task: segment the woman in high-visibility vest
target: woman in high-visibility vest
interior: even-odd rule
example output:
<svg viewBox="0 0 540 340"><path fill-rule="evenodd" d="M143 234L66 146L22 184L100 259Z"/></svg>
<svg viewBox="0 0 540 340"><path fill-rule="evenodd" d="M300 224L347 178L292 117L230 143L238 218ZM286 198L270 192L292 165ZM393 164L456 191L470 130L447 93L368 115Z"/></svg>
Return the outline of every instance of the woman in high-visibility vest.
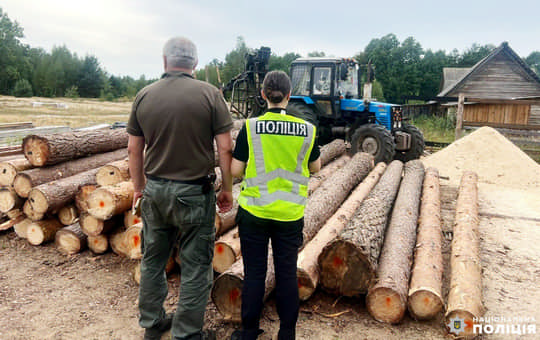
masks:
<svg viewBox="0 0 540 340"><path fill-rule="evenodd" d="M269 247L271 241L276 280L275 292L277 309L280 320L278 339L295 339L295 330L299 308L299 300L296 269L298 251L303 242L303 222L304 210L307 199L307 187L310 174L320 170L320 154L316 139L316 129L312 124L304 120L287 114L286 108L290 98L291 82L287 74L281 71L272 71L267 74L263 82L262 97L267 101L268 109L264 115L247 120L238 136L231 166L233 177L243 177L242 190L238 199L239 205L237 220L244 264L244 283L242 293L242 329L233 333L231 339L256 339L263 331L259 329L259 322L263 304Z"/></svg>

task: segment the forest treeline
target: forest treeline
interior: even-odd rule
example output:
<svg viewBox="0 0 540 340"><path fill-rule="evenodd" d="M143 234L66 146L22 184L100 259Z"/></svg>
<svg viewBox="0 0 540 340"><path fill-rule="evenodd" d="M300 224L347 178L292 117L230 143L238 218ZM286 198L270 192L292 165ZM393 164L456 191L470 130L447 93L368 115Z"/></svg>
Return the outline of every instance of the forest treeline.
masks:
<svg viewBox="0 0 540 340"><path fill-rule="evenodd" d="M106 100L123 99L132 99L140 89L155 80L142 76L137 79L127 76L117 76L109 74L104 70L96 56L88 55L82 57L72 52L65 46L55 46L50 52L22 43L23 29L16 21L11 20L0 6L0 94L20 96L69 97L101 98ZM373 88L373 96L377 99L395 103L402 103L408 98L427 100L436 96L439 91L443 67L470 67L490 53L496 47L492 45L474 44L464 51L453 50L449 52L425 49L412 36L401 41L392 33L379 38L372 39L368 45L354 56L360 65L373 64L376 79ZM206 65L199 65L196 75L197 79L205 80L219 87L244 70L245 55L256 47L248 46L242 37L238 37L236 45L222 60L216 58ZM272 53L269 63L269 70L282 70L287 72L292 61L302 56L296 53L290 52L283 55ZM540 75L540 51L535 51L522 58L536 73ZM313 51L306 56L326 56L325 51Z"/></svg>

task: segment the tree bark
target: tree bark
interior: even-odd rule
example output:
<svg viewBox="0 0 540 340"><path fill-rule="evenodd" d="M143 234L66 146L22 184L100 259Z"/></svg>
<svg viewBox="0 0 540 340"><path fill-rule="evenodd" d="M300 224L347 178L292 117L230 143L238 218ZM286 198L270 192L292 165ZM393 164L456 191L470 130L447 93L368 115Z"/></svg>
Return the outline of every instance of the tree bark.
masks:
<svg viewBox="0 0 540 340"><path fill-rule="evenodd" d="M444 303L442 296L442 283L443 265L442 250L441 209L439 175L438 170L434 168L427 168L425 176L421 204L419 223L416 244L414 262L412 270L408 300L408 308L411 315L416 319L425 320L432 319L442 310Z"/></svg>
<svg viewBox="0 0 540 340"><path fill-rule="evenodd" d="M80 252L87 247L87 237L82 231L80 226L78 222L71 225L64 227L57 232L55 238L55 245L58 251L66 255L72 255Z"/></svg>
<svg viewBox="0 0 540 340"><path fill-rule="evenodd" d="M215 243L214 251L213 266L215 272L220 273L224 272L231 267L231 266L237 259L240 255L240 239L238 233L238 229L234 228L221 236Z"/></svg>
<svg viewBox="0 0 540 340"><path fill-rule="evenodd" d="M53 241L58 230L60 230L63 226L55 217L50 219L32 222L28 227L27 232L27 238L30 244L35 245L40 245L49 241Z"/></svg>
<svg viewBox="0 0 540 340"><path fill-rule="evenodd" d="M314 292L318 284L319 280L318 258L324 247L327 244L338 235L352 217L356 210L378 181L382 174L386 168L386 163L380 162L370 173L356 188L337 211L325 224L316 235L305 247L298 256L297 271L299 294L301 300L307 300Z"/></svg>
<svg viewBox="0 0 540 340"><path fill-rule="evenodd" d="M128 162L127 158L104 165L98 171L96 175L96 181L99 186L107 186L116 184L121 182L128 181L130 178Z"/></svg>
<svg viewBox="0 0 540 340"><path fill-rule="evenodd" d="M22 158L17 158L10 160L0 162L0 186L11 186L13 183L16 176L19 172L33 168L33 167L25 158L21 157Z"/></svg>
<svg viewBox="0 0 540 340"><path fill-rule="evenodd" d="M24 200L19 197L16 193L13 188L9 187L0 187L0 212L6 213L14 209L21 209L24 203Z"/></svg>
<svg viewBox="0 0 540 340"><path fill-rule="evenodd" d="M55 212L72 200L73 200L81 185L95 184L95 175L98 169L92 169L72 176L40 185L32 189L29 194L27 202L35 212L40 213Z"/></svg>
<svg viewBox="0 0 540 340"><path fill-rule="evenodd" d="M334 173L341 168L346 165L349 160L350 162L350 156L346 155L343 155L328 164L317 173L312 176L309 181L308 188L308 194L310 195L327 179Z"/></svg>
<svg viewBox="0 0 540 340"><path fill-rule="evenodd" d="M112 218L108 220L102 220L97 218L87 213L81 213L80 219L80 223L82 231L87 235L96 237L102 234L108 233L121 223L119 223L120 218Z"/></svg>
<svg viewBox="0 0 540 340"><path fill-rule="evenodd" d="M416 237L416 231L422 186L424 175L424 166L420 160L412 160L404 164L404 174L394 206L390 222L387 228L383 247L378 262L376 284L370 287L366 298L368 311L376 320L394 324L399 322L403 319L407 306L407 296L413 253Z"/></svg>
<svg viewBox="0 0 540 340"><path fill-rule="evenodd" d="M310 241L330 216L332 216L351 191L369 172L373 167L373 157L365 153L356 153L348 164L348 166L341 169L325 182L308 200L305 211L303 232L304 236L304 245ZM241 294L244 276L243 269L243 260L239 259L226 271L218 277L212 289L212 300L225 319L236 321L240 320ZM271 253L270 251L266 277L266 284L264 300L275 287L275 275Z"/></svg>
<svg viewBox="0 0 540 340"><path fill-rule="evenodd" d="M78 211L74 204L70 204L60 208L60 209L58 213L58 218L59 220L63 225L68 226L75 224L78 220L79 216L79 212Z"/></svg>
<svg viewBox="0 0 540 340"><path fill-rule="evenodd" d="M131 181L119 183L113 186L109 186L98 188L92 193L90 195L87 200L88 208L88 213L99 219L106 220L115 215L121 214L130 209L132 205L134 187Z"/></svg>
<svg viewBox="0 0 540 340"><path fill-rule="evenodd" d="M95 254L102 254L106 252L108 250L109 246L109 241L107 235L101 234L102 235L94 236L88 236L88 246L91 251Z"/></svg>
<svg viewBox="0 0 540 340"><path fill-rule="evenodd" d="M321 156L320 157L321 161L321 165L324 166L340 156L346 152L347 148L345 141L340 139L336 139L330 143L323 146L320 149Z"/></svg>
<svg viewBox="0 0 540 340"><path fill-rule="evenodd" d="M465 320L464 332L459 334L460 337L474 337L473 328L473 319L481 317L484 312L482 300L481 266L478 227L479 223L478 212L478 193L477 184L478 176L475 172L465 171L462 176L456 206L456 215L454 225L450 266L451 270L447 309L445 317L447 328L454 318L460 318Z"/></svg>
<svg viewBox="0 0 540 340"><path fill-rule="evenodd" d="M37 167L59 163L93 154L102 153L127 147L128 135L125 129L109 129L111 130L99 129L101 130L69 132L53 134L35 135L30 135L24 138L22 145L24 154L31 164Z"/></svg>
<svg viewBox="0 0 540 340"><path fill-rule="evenodd" d="M377 267L379 254L382 246L387 220L399 187L403 165L400 161L392 161L377 184L368 196L362 203L351 220L342 231L339 236L325 247L319 257L319 267L321 272L320 283L325 290L341 295L352 296L367 292L368 288L374 279Z"/></svg>
<svg viewBox="0 0 540 340"><path fill-rule="evenodd" d="M338 170L319 187L309 198L305 210L303 234L304 232L304 244L313 238L326 221L334 214L349 194L370 172L374 165L374 161L372 156L366 153L356 153L346 165Z"/></svg>
<svg viewBox="0 0 540 340"><path fill-rule="evenodd" d="M127 149L121 149L114 151L95 155L65 162L48 167L36 168L24 171L18 173L14 180L13 185L19 196L27 198L32 188L40 185L46 183L59 180L65 178L96 168L115 160L121 159L127 156Z"/></svg>
<svg viewBox="0 0 540 340"><path fill-rule="evenodd" d="M97 189L97 185L93 184L88 184L90 185L84 185L80 187L75 197L75 204L80 213L85 212L87 212L88 209L87 200L91 193Z"/></svg>

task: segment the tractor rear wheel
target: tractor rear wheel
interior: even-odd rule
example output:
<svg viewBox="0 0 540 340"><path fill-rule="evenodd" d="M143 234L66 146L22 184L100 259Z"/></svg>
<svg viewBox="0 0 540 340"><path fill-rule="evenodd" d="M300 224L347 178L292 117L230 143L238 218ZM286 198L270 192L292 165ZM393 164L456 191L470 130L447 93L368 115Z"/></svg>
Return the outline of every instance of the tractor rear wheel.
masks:
<svg viewBox="0 0 540 340"><path fill-rule="evenodd" d="M395 150L395 146L393 138L391 134L384 126L373 124L366 124L368 125L363 125L357 128L353 134L351 140L351 151L353 154L359 152L365 152L374 156L375 164L382 162L389 163L393 158Z"/></svg>
<svg viewBox="0 0 540 340"><path fill-rule="evenodd" d="M402 131L410 134L411 138L411 146L409 150L401 151L396 150L395 152L394 159L404 162L415 159L419 159L422 154L423 154L425 145L424 138L422 133L416 126L412 125L405 124L400 128L396 129L396 131Z"/></svg>
<svg viewBox="0 0 540 340"><path fill-rule="evenodd" d="M318 128L318 123L317 116L314 109L306 104L301 102L289 102L287 109L287 113L292 116L305 120L313 124Z"/></svg>

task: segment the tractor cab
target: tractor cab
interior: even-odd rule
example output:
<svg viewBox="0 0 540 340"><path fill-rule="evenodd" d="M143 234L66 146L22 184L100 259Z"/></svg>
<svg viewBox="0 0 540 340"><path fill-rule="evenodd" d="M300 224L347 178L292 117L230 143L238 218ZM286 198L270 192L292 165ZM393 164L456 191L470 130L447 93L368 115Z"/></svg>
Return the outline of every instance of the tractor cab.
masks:
<svg viewBox="0 0 540 340"><path fill-rule="evenodd" d="M292 100L299 100L303 101L307 104L317 104L319 113L329 118L339 118L341 111L340 105L341 99L347 99L358 98L359 91L358 84L358 65L353 59L335 58L328 58L301 58L297 59L291 64Z"/></svg>

